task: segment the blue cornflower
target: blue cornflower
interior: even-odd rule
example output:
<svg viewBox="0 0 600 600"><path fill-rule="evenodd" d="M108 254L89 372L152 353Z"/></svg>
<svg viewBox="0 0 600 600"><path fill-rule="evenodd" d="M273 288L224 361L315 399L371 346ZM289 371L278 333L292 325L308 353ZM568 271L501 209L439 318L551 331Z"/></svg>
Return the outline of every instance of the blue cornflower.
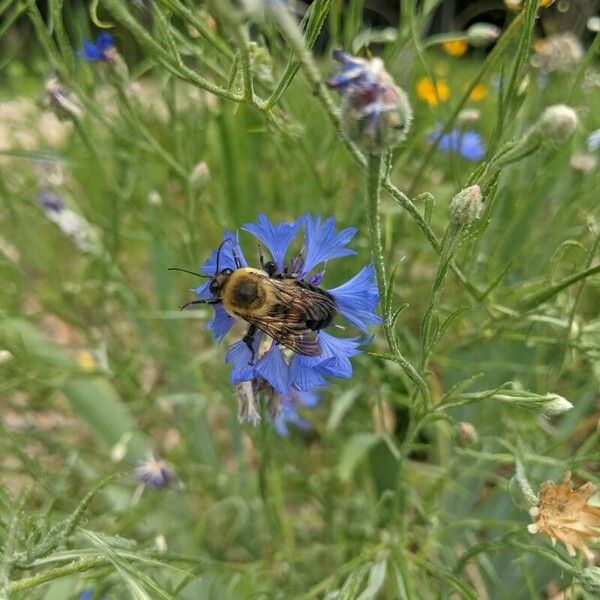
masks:
<svg viewBox="0 0 600 600"><path fill-rule="evenodd" d="M458 129L454 129L440 136L441 130L439 128L428 137L428 141L432 144L437 142L437 146L440 151L447 152L455 152L467 160L476 161L480 160L486 155L481 136L476 131L462 131Z"/></svg>
<svg viewBox="0 0 600 600"><path fill-rule="evenodd" d="M236 341L226 352L225 362L231 365L231 382L238 386L238 398L244 398L240 403L240 416L244 421L257 422L260 418L254 395L277 397L281 411L272 411L273 417L281 423L295 419L290 407L302 403L303 393L314 393L314 388L325 385L328 377L350 378L352 374L351 358L361 353L360 347L368 341L361 337L338 337L320 329L316 334L320 350L318 356L304 356L282 348L278 342L260 331L254 337L252 350L244 340ZM240 229L251 234L270 252L274 277L282 276L319 287L325 275L325 263L331 260L356 254L348 245L357 233L355 227L336 231L334 217L323 220L308 214L291 223L272 224L266 216L259 215L257 223L246 224ZM382 323L375 312L379 299L372 265L368 265L346 283L326 291L331 295L341 316L362 332L367 332L369 325ZM237 234L225 232L219 252L215 249L200 271L211 278L219 270L237 268L236 257L241 268L247 267L248 263L240 247ZM236 321L220 304L213 304L214 316L206 326L216 340L222 340ZM210 280L194 290L201 300L211 300ZM291 256L290 247L303 232L300 252ZM261 268L265 269L267 264L261 254Z"/></svg>
<svg viewBox="0 0 600 600"><path fill-rule="evenodd" d="M85 588L80 595L79 600L93 600L94 596L94 589L92 588ZM106 600L106 596L102 596L102 600Z"/></svg>
<svg viewBox="0 0 600 600"><path fill-rule="evenodd" d="M134 471L135 478L140 484L157 490L168 486L177 480L176 475L171 466L163 460L159 458L154 454L150 454L146 460L139 461Z"/></svg>
<svg viewBox="0 0 600 600"><path fill-rule="evenodd" d="M85 37L83 41L83 48L77 54L89 62L101 61L104 62L110 62L112 52L115 48L113 36L107 32L103 32L97 37L95 42L91 42Z"/></svg>

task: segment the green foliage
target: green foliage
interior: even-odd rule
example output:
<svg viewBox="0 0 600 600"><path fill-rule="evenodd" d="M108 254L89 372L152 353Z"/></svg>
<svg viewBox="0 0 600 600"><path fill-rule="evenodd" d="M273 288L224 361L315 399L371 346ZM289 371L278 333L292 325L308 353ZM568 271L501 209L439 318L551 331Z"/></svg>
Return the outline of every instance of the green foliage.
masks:
<svg viewBox="0 0 600 600"><path fill-rule="evenodd" d="M298 21L281 3L161 0L152 3L99 0L85 13L79 3L51 0L45 15L34 0L0 0L0 169L0 389L2 393L0 451L0 598L77 598L85 588L94 588L94 598L325 599L540 598L549 584L592 596L598 585L598 571L526 529L540 483L571 471L575 479L600 484L597 392L600 379L598 169L579 173L570 168L571 155L583 152L587 133L600 128L597 33L575 69L542 76L532 65L537 19L554 26L560 14L528 0L519 13L507 13L502 35L491 50L473 49L461 59L443 54L439 42L465 39L464 32L426 33L439 1L402 2L398 21L381 30L366 22L364 1L315 0ZM355 263L329 267L327 285L335 286L371 256L376 268L383 324L367 352L356 360L354 377L324 389L319 408L302 414L314 427L279 438L266 419L257 427L239 423L223 353L203 328L210 310L178 311L194 282L167 267L198 268L223 235L264 212L273 220L290 220L308 212L336 216L339 227L358 226ZM383 156L366 156L344 135L337 99L326 86L336 46L381 55L392 78L409 93L415 115L412 130L399 148ZM481 116L475 127L486 143L486 157L474 164L427 141L438 124L445 133L459 126L463 108L479 108ZM177 473L178 484L162 490L143 489L133 479L133 467L152 450L166 457ZM566 103L577 108L578 127L564 144L543 143L539 120L546 106ZM478 220L458 224L450 219L451 198L473 184L480 186L484 205ZM102 27L114 33L118 54L107 62L86 63L77 53L84 37L94 38ZM51 223L37 200L44 193L63 199L76 231ZM449 98L424 101L415 86L424 76L449 86ZM58 106L43 92L44 81L54 74L70 98ZM457 433L465 421L477 433L469 440ZM488 94L478 102L472 94L482 84Z"/></svg>

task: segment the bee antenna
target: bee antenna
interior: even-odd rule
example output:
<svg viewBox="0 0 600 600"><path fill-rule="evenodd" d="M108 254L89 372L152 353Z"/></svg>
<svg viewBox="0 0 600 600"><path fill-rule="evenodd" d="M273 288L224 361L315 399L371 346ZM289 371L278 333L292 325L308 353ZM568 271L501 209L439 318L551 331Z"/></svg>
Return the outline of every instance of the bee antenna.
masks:
<svg viewBox="0 0 600 600"><path fill-rule="evenodd" d="M180 268L168 268L169 271L180 271L186 273L203 278L205 278L210 279L211 277L207 275L191 271L186 269Z"/></svg>
<svg viewBox="0 0 600 600"><path fill-rule="evenodd" d="M216 262L216 266L215 275L220 272L219 271L219 262L221 250L226 242L231 242L235 241L231 238L225 238L221 243L217 251Z"/></svg>

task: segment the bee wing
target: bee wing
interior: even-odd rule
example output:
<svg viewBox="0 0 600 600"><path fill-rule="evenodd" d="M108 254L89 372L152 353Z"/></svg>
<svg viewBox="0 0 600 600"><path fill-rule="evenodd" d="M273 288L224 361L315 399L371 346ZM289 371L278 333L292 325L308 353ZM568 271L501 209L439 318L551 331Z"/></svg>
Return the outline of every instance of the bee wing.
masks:
<svg viewBox="0 0 600 600"><path fill-rule="evenodd" d="M316 332L312 331L299 323L296 324L282 321L281 317L265 316L258 317L249 315L243 315L242 318L256 327L287 348L298 354L306 356L317 356L322 352L318 341Z"/></svg>

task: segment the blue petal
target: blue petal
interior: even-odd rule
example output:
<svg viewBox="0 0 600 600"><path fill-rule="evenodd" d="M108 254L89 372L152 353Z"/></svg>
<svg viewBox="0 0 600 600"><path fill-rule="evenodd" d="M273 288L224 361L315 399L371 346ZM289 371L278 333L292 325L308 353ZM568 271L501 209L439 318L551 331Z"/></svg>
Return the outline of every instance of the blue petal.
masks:
<svg viewBox="0 0 600 600"><path fill-rule="evenodd" d="M258 362L255 369L256 373L265 379L274 389L279 394L287 395L289 391L290 387L289 381L290 377L290 370L280 349L277 344L273 344L272 346Z"/></svg>
<svg viewBox="0 0 600 600"><path fill-rule="evenodd" d="M199 298L204 300L207 299L212 298L213 295L210 291L210 279L196 288L191 289Z"/></svg>
<svg viewBox="0 0 600 600"><path fill-rule="evenodd" d="M319 403L320 397L318 392L314 390L309 391L292 391L292 398L297 401L304 406L308 408L315 408Z"/></svg>
<svg viewBox="0 0 600 600"><path fill-rule="evenodd" d="M259 214L257 224L245 224L242 229L252 234L267 247L277 267L279 272L283 272L285 257L289 246L296 236L302 224L301 218L292 223L281 223L274 226L264 214Z"/></svg>
<svg viewBox="0 0 600 600"><path fill-rule="evenodd" d="M345 247L357 233L357 228L348 228L343 230L338 233L335 232L335 221L334 217L329 217L321 226L321 218L318 216L313 218L309 213L302 220L305 226L306 254L302 274L303 277L320 264L330 259L352 255L356 254L356 252Z"/></svg>
<svg viewBox="0 0 600 600"><path fill-rule="evenodd" d="M309 430L311 427L311 423L303 419L298 415L295 404L289 400L285 399L282 403L281 410L279 414L273 422L275 428L278 434L283 437L287 437L289 434L288 423L292 423L299 428L305 431Z"/></svg>
<svg viewBox="0 0 600 600"><path fill-rule="evenodd" d="M255 369L254 365L249 364L252 359L252 354L249 349L243 341L238 341L229 348L225 356L225 363L233 365L230 377L233 384L236 384L253 379Z"/></svg>
<svg viewBox="0 0 600 600"><path fill-rule="evenodd" d="M219 249L213 251L211 255L205 262L201 270L205 274L211 276L215 275L217 271L217 254L218 256L218 268L219 272L226 268L235 270L237 268L233 253L235 247L235 253L239 260L243 268L249 266L239 246L238 236L230 232L225 232L223 236L222 244Z"/></svg>
<svg viewBox="0 0 600 600"><path fill-rule="evenodd" d="M468 131L463 134L461 139L460 152L461 156L469 160L476 161L481 160L484 156L485 152L481 138L475 131Z"/></svg>
<svg viewBox="0 0 600 600"><path fill-rule="evenodd" d="M221 304L214 304L213 307L214 311L214 315L213 319L206 323L205 328L211 332L215 340L220 341L229 331L235 322L235 319L227 313Z"/></svg>
<svg viewBox="0 0 600 600"><path fill-rule="evenodd" d="M319 364L322 369L316 369L314 364L307 364L301 355L294 354L290 363L290 384L299 390L306 391L316 387L326 386L328 382L323 371L329 364L332 368L335 362L335 358L331 357L323 362L321 355L319 358Z"/></svg>
<svg viewBox="0 0 600 600"><path fill-rule="evenodd" d="M361 330L367 332L369 324L379 324L383 321L374 312L379 302L378 291L374 276L374 268L372 264L364 268L348 282L329 291L333 296L342 315L350 322Z"/></svg>
<svg viewBox="0 0 600 600"><path fill-rule="evenodd" d="M95 45L103 54L114 47L114 40L112 35L107 32L102 32L96 39Z"/></svg>
<svg viewBox="0 0 600 600"><path fill-rule="evenodd" d="M93 588L86 588L81 594L79 598L79 600L92 600L93 596Z"/></svg>
<svg viewBox="0 0 600 600"><path fill-rule="evenodd" d="M84 38L83 43L83 49L79 51L79 55L85 59L90 62L102 60L103 56L101 51L97 47L94 43L90 42L87 38Z"/></svg>
<svg viewBox="0 0 600 600"><path fill-rule="evenodd" d="M327 375L342 378L348 378L352 376L352 367L350 358L361 353L359 348L362 342L357 338L338 338L329 334L324 331L320 331L318 335L321 348L321 355L314 357L299 356L295 357L299 367L311 368L323 375ZM292 381L295 385L297 381Z"/></svg>

